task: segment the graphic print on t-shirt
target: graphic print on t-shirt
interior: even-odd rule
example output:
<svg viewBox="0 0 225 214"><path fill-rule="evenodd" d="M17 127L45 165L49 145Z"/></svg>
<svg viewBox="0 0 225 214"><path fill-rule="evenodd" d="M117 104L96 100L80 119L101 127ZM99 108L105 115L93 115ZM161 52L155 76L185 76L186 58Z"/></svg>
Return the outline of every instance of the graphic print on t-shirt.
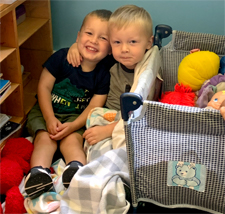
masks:
<svg viewBox="0 0 225 214"><path fill-rule="evenodd" d="M89 91L86 89L79 89L74 85L71 84L70 80L67 78L62 81L54 85L52 92L52 103L54 110L55 113L69 113L67 114L74 113L79 114L86 108L90 101L91 97Z"/></svg>

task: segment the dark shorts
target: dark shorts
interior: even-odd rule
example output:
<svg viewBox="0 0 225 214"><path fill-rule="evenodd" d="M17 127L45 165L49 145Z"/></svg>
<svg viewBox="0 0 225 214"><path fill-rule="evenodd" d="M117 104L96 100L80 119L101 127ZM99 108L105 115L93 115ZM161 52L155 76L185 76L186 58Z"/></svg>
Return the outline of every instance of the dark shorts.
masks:
<svg viewBox="0 0 225 214"><path fill-rule="evenodd" d="M28 133L34 138L38 130L43 130L47 131L46 123L44 119L40 108L38 104L38 102L31 110L28 115L27 125L26 125ZM59 114L55 113L55 117L62 123L75 121L74 120L80 115L78 114ZM83 127L80 129L75 131L75 132L80 134L82 137L82 135L86 129L87 128Z"/></svg>

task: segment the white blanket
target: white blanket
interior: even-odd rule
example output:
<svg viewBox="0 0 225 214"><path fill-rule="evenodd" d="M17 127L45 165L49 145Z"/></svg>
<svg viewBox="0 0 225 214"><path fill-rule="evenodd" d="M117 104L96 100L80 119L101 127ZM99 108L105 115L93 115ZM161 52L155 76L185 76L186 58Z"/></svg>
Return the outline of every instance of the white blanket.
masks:
<svg viewBox="0 0 225 214"><path fill-rule="evenodd" d="M68 189L63 195L61 201L60 207L61 213L66 214L92 214L90 213L108 214L112 213L119 214L127 213L131 204L127 200L126 202L124 186L123 182L129 183L129 178L127 164L127 160L126 151L125 147L114 150L111 150L102 155L82 168L77 172L72 180Z"/></svg>
<svg viewBox="0 0 225 214"><path fill-rule="evenodd" d="M112 151L112 138L107 138L90 147L86 141L85 144L85 148L87 152L87 160L88 164L83 167L77 172L72 180L68 189L62 197L61 204L61 213L81 214L94 213L108 214L111 213L125 213L129 210L130 204L126 199L124 184L129 185L129 175L126 151L125 146ZM105 125L116 121L117 117L111 122L104 118L108 114L114 114L116 117L117 111L104 108L94 108L89 114L86 124L87 128L99 125Z"/></svg>
<svg viewBox="0 0 225 214"><path fill-rule="evenodd" d="M127 212L130 208L130 204L126 199L124 185L129 186L129 176L126 150L125 146L114 150L112 148L112 141L110 137L92 146L88 146L85 144L87 148L87 154L88 164L78 170L71 182L69 187L66 191L62 184L62 174L65 167L65 164L61 158L51 166L55 169L55 173L53 181L56 192L45 193L32 201L29 197L25 199L25 206L28 213L42 213L82 214L101 213L99 214L118 213L122 214ZM87 122L87 127L98 125L105 125L111 123L103 117L108 113L117 114L116 110L112 110L101 108L95 108L89 114Z"/></svg>

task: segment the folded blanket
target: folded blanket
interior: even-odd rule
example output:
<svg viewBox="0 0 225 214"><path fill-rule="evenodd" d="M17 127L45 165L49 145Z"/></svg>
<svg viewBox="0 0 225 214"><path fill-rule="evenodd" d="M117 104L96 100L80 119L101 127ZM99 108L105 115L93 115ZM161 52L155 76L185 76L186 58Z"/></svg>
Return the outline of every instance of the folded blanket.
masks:
<svg viewBox="0 0 225 214"><path fill-rule="evenodd" d="M126 199L126 195L124 187L124 183L129 186L129 177L126 148L122 147L115 150L112 149L112 142L111 138L108 138L90 147L86 142L86 144L88 164L79 169L73 178L68 189L65 190L62 183L62 172L64 171L65 165L62 159L59 160L52 165L55 172L52 176L55 189L56 192L51 192L45 193L35 199L25 198L25 206L28 213L36 214L37 213L46 213L75 214L73 213L81 214L100 213L104 214L113 213L127 213L130 207L130 203ZM88 116L87 127L91 127L97 125L105 125L118 120L118 115L116 111L102 108L94 108Z"/></svg>
<svg viewBox="0 0 225 214"><path fill-rule="evenodd" d="M61 213L70 214L91 214L89 213L107 214L111 213L120 214L127 213L129 209L130 205L126 198L124 187L124 182L129 185L129 176L127 164L127 158L125 146L115 150L111 150L107 152L78 170L71 182L69 187L67 191L63 194L60 206L61 210Z"/></svg>
<svg viewBox="0 0 225 214"><path fill-rule="evenodd" d="M92 109L89 114L87 120L86 125L87 129L91 127L93 127L97 125L106 125L115 122L119 120L119 116L117 111L105 108L95 107L97 108ZM113 149L112 146L112 138L110 137L101 141L96 144L92 145L89 145L86 140L84 144L84 149L87 155L87 163L88 163L94 160L102 155L106 152ZM110 118L108 118L106 117L110 114L115 116ZM125 134L123 133L122 133L123 135Z"/></svg>

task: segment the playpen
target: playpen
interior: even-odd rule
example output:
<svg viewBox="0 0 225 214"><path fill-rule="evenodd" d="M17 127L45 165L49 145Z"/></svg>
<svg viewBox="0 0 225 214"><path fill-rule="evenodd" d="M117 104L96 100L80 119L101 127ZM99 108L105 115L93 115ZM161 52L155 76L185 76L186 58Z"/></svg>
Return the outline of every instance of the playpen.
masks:
<svg viewBox="0 0 225 214"><path fill-rule="evenodd" d="M194 208L212 213L225 213L225 122L220 114L218 110L211 110L203 108L166 104L159 102L147 101L147 96L155 77L149 74L157 72L151 69L152 65L148 65L149 68L140 77L141 82L133 93L125 93L121 95L121 109L124 122L129 169L131 193L132 199L132 205L136 211L139 204L144 202L151 203L164 207L173 208ZM172 30L172 40L165 46L161 48L161 39L168 30L168 28L163 26L156 26L156 44L159 50L159 58L155 58L152 62L160 60L162 73L163 83L162 91L173 91L176 83L178 83L177 75L178 67L182 59L189 54L191 49L198 48L201 50L208 50L217 54L221 57L225 55L225 36L202 33L194 33ZM184 178L180 172L191 172L192 176ZM149 86L143 88L143 85Z"/></svg>

